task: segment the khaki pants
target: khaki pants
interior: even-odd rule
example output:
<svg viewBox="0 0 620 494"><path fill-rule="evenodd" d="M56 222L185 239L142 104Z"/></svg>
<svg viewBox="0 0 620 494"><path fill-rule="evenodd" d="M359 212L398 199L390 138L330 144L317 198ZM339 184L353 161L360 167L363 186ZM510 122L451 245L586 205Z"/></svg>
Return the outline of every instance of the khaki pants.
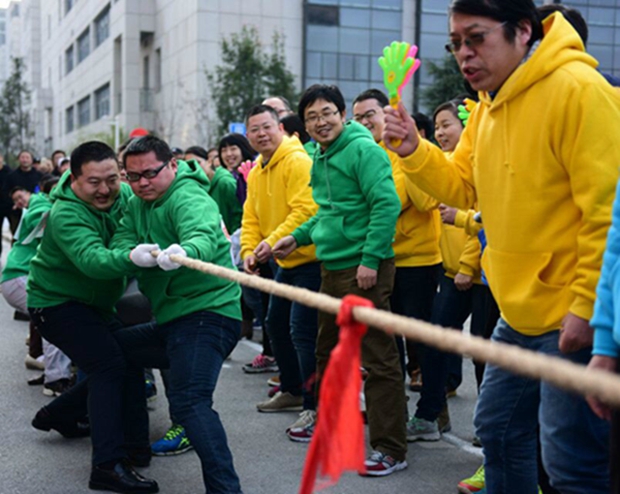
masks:
<svg viewBox="0 0 620 494"><path fill-rule="evenodd" d="M389 455L399 461L404 460L407 452L406 431L406 408L404 384L397 347L394 337L371 326L362 341L362 364L369 374L364 387L369 428L370 442L373 449ZM320 292L340 298L351 293L371 300L378 309L390 310L389 301L393 289L395 270L393 259L381 261L378 272L377 284L369 290L363 290L358 287L356 278L357 267L341 270L331 271L322 267L322 281ZM316 349L317 363L317 374L320 378L323 374L331 352L338 342L339 330L335 316L319 312L319 330Z"/></svg>

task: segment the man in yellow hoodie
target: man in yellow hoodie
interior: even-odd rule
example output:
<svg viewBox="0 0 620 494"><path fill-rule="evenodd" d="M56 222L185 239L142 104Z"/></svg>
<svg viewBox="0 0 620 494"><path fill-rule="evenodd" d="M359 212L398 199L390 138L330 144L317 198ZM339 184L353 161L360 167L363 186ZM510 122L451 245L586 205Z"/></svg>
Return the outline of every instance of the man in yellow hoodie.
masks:
<svg viewBox="0 0 620 494"><path fill-rule="evenodd" d="M597 61L586 53L578 34L559 13L540 23L532 0L453 0L450 9L450 41L446 47L453 53L466 79L480 94L481 102L474 110L451 160L426 141L419 139L415 125L402 105L396 110L386 109L385 143L400 138L404 143L393 150L403 157L404 172L425 191L451 206L466 210L478 202L484 221L488 244L482 264L502 315L492 339L587 364L592 344L591 316L620 162L620 96L595 69ZM553 485L563 493L603 493L609 490L608 449L608 424L588 410L585 401L548 385L517 377L494 366L487 365L475 417L476 428L484 448L487 490L494 493L536 493L536 431L539 413L543 460ZM536 124L532 125L531 112L536 111Z"/></svg>
<svg viewBox="0 0 620 494"><path fill-rule="evenodd" d="M430 322L434 300L441 272L441 256L439 246L440 222L437 201L419 189L411 181L406 180L401 168L401 157L387 148L382 140L384 124L384 115L383 108L390 103L384 93L376 89L369 89L358 95L353 102L353 118L370 130L374 139L387 153L391 163L395 186L401 203L401 211L397 221L393 246L396 266L394 287L390 300L392 312ZM421 364L418 355L418 345L409 339L405 341L408 358L406 369L407 374L412 376L412 385L415 385L414 375L420 375ZM404 352L402 338L398 337L397 341L402 359Z"/></svg>
<svg viewBox="0 0 620 494"><path fill-rule="evenodd" d="M248 193L242 221L241 252L245 271L251 274L256 272L257 263L273 262L272 248L278 240L288 235L316 213L317 207L312 198L310 183L311 160L298 139L286 136L275 109L267 105L258 105L250 110L247 118L248 138L253 148L260 153L255 166L248 176ZM313 385L316 362L315 355L318 317L316 310L271 295L266 324L268 333L280 371L281 389L270 400L258 404L257 409L262 412L301 411L300 417L286 432L291 441L310 442L316 417ZM316 258L314 245L298 250L285 260L277 260L276 281L318 292L321 283L320 264Z"/></svg>

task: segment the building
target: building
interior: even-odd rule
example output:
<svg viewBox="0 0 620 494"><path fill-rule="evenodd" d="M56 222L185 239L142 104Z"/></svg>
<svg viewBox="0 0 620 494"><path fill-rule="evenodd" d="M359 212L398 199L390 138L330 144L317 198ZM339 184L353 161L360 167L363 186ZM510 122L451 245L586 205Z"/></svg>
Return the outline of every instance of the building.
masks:
<svg viewBox="0 0 620 494"><path fill-rule="evenodd" d="M24 56L28 71L27 80L33 87L33 114L36 150L48 154L55 148L71 149L84 139L112 134L117 125L127 131L138 126L153 130L174 146L207 145L214 143L214 104L210 99L205 70L211 70L220 63L220 41L248 25L257 27L262 43L269 46L275 31L284 36L286 62L295 76L299 91L316 82L334 83L340 86L349 105L358 93L370 87L383 87L382 74L377 63L383 47L396 39L418 43L423 64L415 83L404 94L405 101L412 109L415 94L432 83L427 71L428 61L441 61L446 55L444 48L447 38L447 0L55 0L23 0L12 2L6 12L6 47L2 48L2 29L0 16L0 56ZM616 40L620 41L620 8L615 6L615 0L568 0L568 4L580 8L590 23L591 33L590 51L601 60L603 69L620 76L620 48L616 48Z"/></svg>

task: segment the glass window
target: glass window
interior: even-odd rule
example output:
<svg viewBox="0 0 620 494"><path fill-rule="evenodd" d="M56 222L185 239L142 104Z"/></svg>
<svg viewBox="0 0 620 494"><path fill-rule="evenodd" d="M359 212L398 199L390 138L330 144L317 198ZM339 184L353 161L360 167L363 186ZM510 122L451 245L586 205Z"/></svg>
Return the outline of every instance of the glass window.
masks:
<svg viewBox="0 0 620 494"><path fill-rule="evenodd" d="M340 25L346 27L370 28L370 10L366 9L352 8L341 8L340 13Z"/></svg>
<svg viewBox="0 0 620 494"><path fill-rule="evenodd" d="M316 51L333 52L338 52L338 28L334 27L320 26L309 25L307 28L307 47Z"/></svg>
<svg viewBox="0 0 620 494"><path fill-rule="evenodd" d="M372 27L378 29L384 29L401 30L402 22L402 17L400 12L385 11L377 10L372 10Z"/></svg>
<svg viewBox="0 0 620 494"><path fill-rule="evenodd" d="M308 52L306 56L306 77L311 78L321 78L321 54L317 52Z"/></svg>
<svg viewBox="0 0 620 494"><path fill-rule="evenodd" d="M74 66L74 49L72 44L65 52L65 73L67 74L71 72L73 70Z"/></svg>
<svg viewBox="0 0 620 494"><path fill-rule="evenodd" d="M78 102L77 106L78 108L78 127L82 127L90 123L90 96L87 96Z"/></svg>
<svg viewBox="0 0 620 494"><path fill-rule="evenodd" d="M88 28L77 38L77 54L78 58L77 63L81 63L90 53L90 29Z"/></svg>
<svg viewBox="0 0 620 494"><path fill-rule="evenodd" d="M399 41L401 37L401 30L397 31L372 31L370 50L366 53L377 54L377 57L383 53L383 49L394 41Z"/></svg>
<svg viewBox="0 0 620 494"><path fill-rule="evenodd" d="M334 81L338 76L338 60L336 54L326 53L322 53L322 71L321 76L322 78Z"/></svg>
<svg viewBox="0 0 620 494"><path fill-rule="evenodd" d="M365 29L344 28L340 28L339 39L339 51L343 53L362 54L366 54L370 53L370 48L369 44L370 40L369 31Z"/></svg>
<svg viewBox="0 0 620 494"><path fill-rule="evenodd" d="M98 16L95 20L95 47L99 46L99 45L109 37L110 11L110 7L109 3L102 12Z"/></svg>
<svg viewBox="0 0 620 494"><path fill-rule="evenodd" d="M354 79L354 55L339 54L339 60L338 75L339 79L352 80Z"/></svg>
<svg viewBox="0 0 620 494"><path fill-rule="evenodd" d="M357 55L355 58L354 79L361 80L369 80L369 67L370 57L366 56Z"/></svg>
<svg viewBox="0 0 620 494"><path fill-rule="evenodd" d="M338 0L309 0L308 3L309 4L332 5L338 5Z"/></svg>
<svg viewBox="0 0 620 494"><path fill-rule="evenodd" d="M612 46L608 45L589 45L588 48L589 53L597 59L600 65L598 69L604 72L609 72L612 70L613 64Z"/></svg>
<svg viewBox="0 0 620 494"><path fill-rule="evenodd" d="M95 91L95 104L96 120L106 116L110 115L110 87L109 83L108 83Z"/></svg>
<svg viewBox="0 0 620 494"><path fill-rule="evenodd" d="M66 133L69 133L73 131L75 127L74 126L74 108L75 107L71 106L65 110L65 115Z"/></svg>
<svg viewBox="0 0 620 494"><path fill-rule="evenodd" d="M588 18L587 20L589 24L600 25L607 25L612 26L614 23L614 13L612 9L602 8L594 8L590 7L588 10Z"/></svg>
<svg viewBox="0 0 620 494"><path fill-rule="evenodd" d="M74 5L76 0L66 0L64 1L65 7L65 15L72 9Z"/></svg>
<svg viewBox="0 0 620 494"><path fill-rule="evenodd" d="M421 25L424 26L424 32L429 33L441 34L447 39L449 30L447 22L447 18L446 14L442 15L430 13L423 13L421 20Z"/></svg>
<svg viewBox="0 0 620 494"><path fill-rule="evenodd" d="M446 54L447 54L444 47L447 41L446 35L430 34L422 33L421 38L421 44L419 54L420 59L424 60L431 59L443 59Z"/></svg>
<svg viewBox="0 0 620 494"><path fill-rule="evenodd" d="M370 7L371 5L371 0L340 0L340 5L343 6L364 7Z"/></svg>
<svg viewBox="0 0 620 494"><path fill-rule="evenodd" d="M402 0L372 0L372 6L375 7L381 7L393 9L402 10Z"/></svg>
<svg viewBox="0 0 620 494"><path fill-rule="evenodd" d="M339 24L339 8L330 6L320 6L308 5L306 11L307 19L307 23L311 25L338 26Z"/></svg>
<svg viewBox="0 0 620 494"><path fill-rule="evenodd" d="M612 45L614 41L614 30L612 27L608 27L596 26L598 27L591 26L589 29L588 42L589 44L596 43L603 43Z"/></svg>

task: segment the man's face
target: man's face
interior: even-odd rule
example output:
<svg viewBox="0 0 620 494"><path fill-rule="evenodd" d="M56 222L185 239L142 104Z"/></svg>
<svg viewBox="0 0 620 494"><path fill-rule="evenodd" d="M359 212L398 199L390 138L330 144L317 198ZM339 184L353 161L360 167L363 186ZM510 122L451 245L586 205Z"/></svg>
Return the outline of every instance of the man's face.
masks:
<svg viewBox="0 0 620 494"><path fill-rule="evenodd" d="M270 112L264 112L260 114L251 116L248 120L248 126L247 136L253 148L261 154L265 160L269 160L273 155L282 142L284 133L282 125L278 122Z"/></svg>
<svg viewBox="0 0 620 494"><path fill-rule="evenodd" d="M527 44L531 36L531 25L526 22L517 28L515 40L511 43L505 39L502 23L487 17L475 16L460 14L452 14L450 18L450 36L451 42L461 44L460 48L454 55L462 73L475 91L497 91L522 61L529 48ZM465 44L466 39L471 46Z"/></svg>
<svg viewBox="0 0 620 494"><path fill-rule="evenodd" d="M60 159L65 157L66 156L64 152L57 152L53 154L51 158L54 166L59 166L59 163Z"/></svg>
<svg viewBox="0 0 620 494"><path fill-rule="evenodd" d="M279 98L274 97L272 98L268 98L263 101L262 104L267 105L273 108L277 112L280 119L292 113Z"/></svg>
<svg viewBox="0 0 620 494"><path fill-rule="evenodd" d="M354 120L360 123L370 130L376 143L381 142L384 125L384 113L382 108L377 100L373 98L374 99L367 99L356 103L353 107L353 114Z"/></svg>
<svg viewBox="0 0 620 494"><path fill-rule="evenodd" d="M97 209L105 212L111 208L120 192L120 173L118 163L113 159L106 159L100 162L92 161L87 163L82 166L81 173L78 177L71 175L71 188L78 198Z"/></svg>
<svg viewBox="0 0 620 494"><path fill-rule="evenodd" d="M306 129L312 138L324 149L336 140L343 131L346 115L346 111L340 113L335 104L322 99L319 99L304 109L304 121Z"/></svg>
<svg viewBox="0 0 620 494"><path fill-rule="evenodd" d="M176 158L172 158L166 165L156 157L155 152L152 151L148 153L139 155L131 155L126 157L125 168L130 179L132 173L142 174L155 171L160 169L156 176L150 179L142 176L136 181L129 181L131 188L136 195L145 201L151 202L156 200L165 194L176 176L177 168Z"/></svg>
<svg viewBox="0 0 620 494"><path fill-rule="evenodd" d="M28 152L23 152L19 155L18 159L19 163L19 167L24 171L28 171L32 168L33 160L32 155Z"/></svg>
<svg viewBox="0 0 620 494"><path fill-rule="evenodd" d="M14 205L14 209L24 209L28 207L31 195L31 193L27 191L23 190L17 190L11 197L13 201Z"/></svg>

